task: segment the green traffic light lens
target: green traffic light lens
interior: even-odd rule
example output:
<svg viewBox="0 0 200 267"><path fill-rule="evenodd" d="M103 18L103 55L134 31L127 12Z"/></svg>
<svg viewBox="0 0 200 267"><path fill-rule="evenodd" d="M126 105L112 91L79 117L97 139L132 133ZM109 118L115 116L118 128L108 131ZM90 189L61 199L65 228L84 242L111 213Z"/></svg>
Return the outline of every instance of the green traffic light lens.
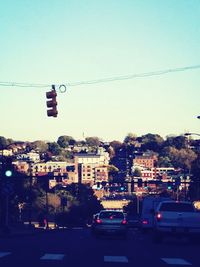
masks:
<svg viewBox="0 0 200 267"><path fill-rule="evenodd" d="M5 174L7 177L11 177L12 175L12 171L11 170L7 170L5 173Z"/></svg>

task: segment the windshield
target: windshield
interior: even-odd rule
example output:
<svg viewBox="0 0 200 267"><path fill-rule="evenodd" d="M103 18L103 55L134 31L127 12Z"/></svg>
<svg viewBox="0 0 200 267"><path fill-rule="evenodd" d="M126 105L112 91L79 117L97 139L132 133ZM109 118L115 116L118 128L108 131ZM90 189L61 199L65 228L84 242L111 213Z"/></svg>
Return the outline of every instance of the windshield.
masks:
<svg viewBox="0 0 200 267"><path fill-rule="evenodd" d="M102 219L103 218L110 218L111 217L117 219L123 219L124 217L123 213L121 212L101 212L99 217Z"/></svg>
<svg viewBox="0 0 200 267"><path fill-rule="evenodd" d="M192 204L188 203L162 203L160 209L160 211L167 211L182 212L194 212L194 208L193 208Z"/></svg>

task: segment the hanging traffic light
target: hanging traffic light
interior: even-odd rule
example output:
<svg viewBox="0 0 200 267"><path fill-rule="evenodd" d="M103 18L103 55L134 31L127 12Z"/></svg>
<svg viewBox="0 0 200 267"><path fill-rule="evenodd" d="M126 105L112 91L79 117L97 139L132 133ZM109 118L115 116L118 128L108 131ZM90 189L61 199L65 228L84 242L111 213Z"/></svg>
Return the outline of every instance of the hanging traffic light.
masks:
<svg viewBox="0 0 200 267"><path fill-rule="evenodd" d="M50 117L57 117L58 112L57 109L57 103L56 99L57 95L55 88L55 85L52 85L52 91L46 92L46 97L48 101L46 103L48 109L47 110L47 116Z"/></svg>

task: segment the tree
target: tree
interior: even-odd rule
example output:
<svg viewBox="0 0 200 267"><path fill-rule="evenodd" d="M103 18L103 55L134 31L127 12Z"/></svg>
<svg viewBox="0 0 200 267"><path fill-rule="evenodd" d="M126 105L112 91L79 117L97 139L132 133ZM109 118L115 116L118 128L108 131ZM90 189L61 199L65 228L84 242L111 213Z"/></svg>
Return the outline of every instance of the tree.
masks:
<svg viewBox="0 0 200 267"><path fill-rule="evenodd" d="M108 171L109 181L113 181L113 179L115 179L117 177L119 170L116 166L112 165L109 165L108 167Z"/></svg>
<svg viewBox="0 0 200 267"><path fill-rule="evenodd" d="M161 149L164 143L164 139L159 135L157 134L153 134L149 133L145 135L144 135L141 137L142 147L143 150L151 150L155 152L160 152Z"/></svg>
<svg viewBox="0 0 200 267"><path fill-rule="evenodd" d="M158 167L173 167L172 160L169 160L171 159L167 156L160 156L158 159Z"/></svg>
<svg viewBox="0 0 200 267"><path fill-rule="evenodd" d="M58 145L63 148L65 148L69 146L70 145L74 145L76 143L75 139L71 136L63 135L65 136L60 136L57 141Z"/></svg>
<svg viewBox="0 0 200 267"><path fill-rule="evenodd" d="M35 150L37 150L41 153L47 152L48 148L48 144L46 142L39 140L33 142L29 145L30 147L31 148Z"/></svg>
<svg viewBox="0 0 200 267"><path fill-rule="evenodd" d="M91 220L92 216L103 208L100 202L94 194L94 192L90 186L82 184L77 184L73 183L73 184L68 185L65 190L66 190L68 203L68 211L64 214L60 214L58 215L58 219L64 223L66 225L79 225L88 222L88 220Z"/></svg>
<svg viewBox="0 0 200 267"><path fill-rule="evenodd" d="M191 169L192 179L193 183L190 186L189 190L189 194L192 200L200 200L200 155L199 153L197 157L192 163Z"/></svg>
<svg viewBox="0 0 200 267"><path fill-rule="evenodd" d="M2 136L0 136L0 149L5 149L9 144L8 140L4 137Z"/></svg>
<svg viewBox="0 0 200 267"><path fill-rule="evenodd" d="M168 136L166 140L164 145L167 146L172 146L176 148L176 149L180 149L187 148L188 144L188 141L186 136L180 135L182 136Z"/></svg>
<svg viewBox="0 0 200 267"><path fill-rule="evenodd" d="M142 175L141 170L139 168L135 168L134 173L133 171L133 176L137 177L141 177Z"/></svg>
<svg viewBox="0 0 200 267"><path fill-rule="evenodd" d="M110 146L108 148L108 152L111 159L115 156L116 156L117 151L121 148L123 147L123 143L122 143L119 141L113 140L115 141L110 142Z"/></svg>
<svg viewBox="0 0 200 267"><path fill-rule="evenodd" d="M179 150L174 147L169 147L168 152L169 150L168 155L170 159L173 163L174 167L179 168L181 168L185 170L190 171L192 164L192 162L197 158L197 154L192 150L190 149L181 149Z"/></svg>
<svg viewBox="0 0 200 267"><path fill-rule="evenodd" d="M99 138L97 137L86 137L86 144L89 146L94 147L98 147L101 143Z"/></svg>
<svg viewBox="0 0 200 267"><path fill-rule="evenodd" d="M133 143L137 140L137 136L136 135L132 133L127 133L129 134L125 137L124 142L124 143L129 144L135 144Z"/></svg>
<svg viewBox="0 0 200 267"><path fill-rule="evenodd" d="M48 151L50 152L54 155L56 155L54 156L60 155L62 149L61 148L56 142L50 142L52 143L48 143Z"/></svg>

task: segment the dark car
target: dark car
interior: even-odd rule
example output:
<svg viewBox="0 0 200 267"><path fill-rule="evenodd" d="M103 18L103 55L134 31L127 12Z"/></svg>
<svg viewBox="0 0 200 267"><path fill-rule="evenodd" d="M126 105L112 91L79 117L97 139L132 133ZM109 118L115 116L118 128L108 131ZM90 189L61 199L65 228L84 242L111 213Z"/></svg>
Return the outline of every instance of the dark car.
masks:
<svg viewBox="0 0 200 267"><path fill-rule="evenodd" d="M124 237L126 237L127 231L127 221L125 215L122 211L110 210L103 210L94 216L94 218L92 226L92 233L96 235L105 234L120 235Z"/></svg>

